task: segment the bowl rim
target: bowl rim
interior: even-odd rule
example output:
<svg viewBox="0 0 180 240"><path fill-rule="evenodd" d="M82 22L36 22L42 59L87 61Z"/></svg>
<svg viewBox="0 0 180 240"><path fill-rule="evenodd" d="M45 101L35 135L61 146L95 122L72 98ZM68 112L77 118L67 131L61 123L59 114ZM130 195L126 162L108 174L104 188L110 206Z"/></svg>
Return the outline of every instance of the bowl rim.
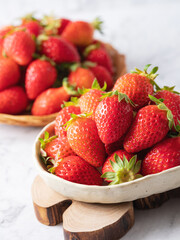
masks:
<svg viewBox="0 0 180 240"><path fill-rule="evenodd" d="M41 160L37 150L40 144L39 139L46 130L54 125L55 121L53 121L48 124L40 131L36 137L33 147L33 156L36 168L40 171L45 175L54 179L60 182L63 182L69 185L73 186L77 186L82 189L87 188L87 187L91 189L104 189L114 188L125 187L132 184L148 180L149 179L157 177L161 175L165 175L172 172L178 171L180 170L180 166L177 166L163 171L159 173L151 174L141 177L143 178L135 179L135 180L119 184L113 185L102 186L94 185L90 185L82 184L71 182L62 178L50 173L43 168L41 163L39 163L43 160Z"/></svg>

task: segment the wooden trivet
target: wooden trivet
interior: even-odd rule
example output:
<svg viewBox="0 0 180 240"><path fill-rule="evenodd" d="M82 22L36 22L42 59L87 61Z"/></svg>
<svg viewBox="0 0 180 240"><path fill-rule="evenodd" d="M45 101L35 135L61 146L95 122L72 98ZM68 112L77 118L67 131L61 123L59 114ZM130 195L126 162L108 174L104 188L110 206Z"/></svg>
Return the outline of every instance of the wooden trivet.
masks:
<svg viewBox="0 0 180 240"><path fill-rule="evenodd" d="M34 206L35 213L38 220L42 223L46 225L56 225L63 221L64 239L67 240L116 240L120 238L125 235L134 224L134 210L132 201L128 203L112 204L93 204L80 202L69 199L63 196L49 188L39 176L37 176L34 181L32 185L32 198ZM142 209L152 208L160 206L163 202L167 201L171 197L180 197L180 188L165 193L154 195L150 197L143 199L136 200L134 203L134 206Z"/></svg>

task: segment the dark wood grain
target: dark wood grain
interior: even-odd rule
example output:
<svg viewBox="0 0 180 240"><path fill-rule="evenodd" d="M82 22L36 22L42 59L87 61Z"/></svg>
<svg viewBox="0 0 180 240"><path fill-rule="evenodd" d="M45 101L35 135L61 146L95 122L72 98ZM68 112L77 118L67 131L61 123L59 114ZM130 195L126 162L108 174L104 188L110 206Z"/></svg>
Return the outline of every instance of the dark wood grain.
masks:
<svg viewBox="0 0 180 240"><path fill-rule="evenodd" d="M171 190L167 192L153 195L149 197L136 200L135 202L134 200L134 207L138 208L139 209L151 209L159 207L164 203L170 199L171 198L180 197L180 188L176 188L178 189Z"/></svg>

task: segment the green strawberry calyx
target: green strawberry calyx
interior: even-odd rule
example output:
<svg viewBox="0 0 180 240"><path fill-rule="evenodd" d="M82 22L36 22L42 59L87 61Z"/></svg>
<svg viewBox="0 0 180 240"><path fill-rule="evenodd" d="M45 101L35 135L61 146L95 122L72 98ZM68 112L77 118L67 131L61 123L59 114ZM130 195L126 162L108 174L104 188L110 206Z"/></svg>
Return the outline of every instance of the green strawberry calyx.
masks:
<svg viewBox="0 0 180 240"><path fill-rule="evenodd" d="M72 106L79 106L79 99L76 97L71 97L70 101L67 102L63 101L65 102L61 105L61 108Z"/></svg>
<svg viewBox="0 0 180 240"><path fill-rule="evenodd" d="M165 86L162 88L159 87L157 83L154 82L155 88L157 92L160 91L165 91L163 90L168 91L179 95L180 93L176 91L174 91L175 86L169 87L170 86Z"/></svg>
<svg viewBox="0 0 180 240"><path fill-rule="evenodd" d="M76 88L75 84L69 84L68 79L69 78L64 78L62 82L62 84L66 91L69 95L78 95L78 92L75 90Z"/></svg>
<svg viewBox="0 0 180 240"><path fill-rule="evenodd" d="M88 92L93 89L100 90L101 91L105 91L107 87L107 84L108 83L104 82L104 86L101 88L96 78L95 78L92 84L91 88L87 89L88 88L81 88L83 89L79 88L78 87L78 92L81 96L82 95Z"/></svg>
<svg viewBox="0 0 180 240"><path fill-rule="evenodd" d="M45 33L43 33L39 35L38 36L36 39L36 41L37 49L40 50L41 44L42 42L48 40L49 39L49 35L48 37Z"/></svg>
<svg viewBox="0 0 180 240"><path fill-rule="evenodd" d="M59 136L55 135L51 137L49 137L49 133L46 131L45 130L44 137L45 138L39 138L39 140L41 144L40 148L41 146L41 150L42 148L44 150L46 146L47 143L51 143L50 142L58 137Z"/></svg>
<svg viewBox="0 0 180 240"><path fill-rule="evenodd" d="M52 66L56 67L56 63L51 59L45 55L41 55L37 53L33 53L33 58L35 59L39 59L40 60L49 62Z"/></svg>
<svg viewBox="0 0 180 240"><path fill-rule="evenodd" d="M151 95L148 95L151 101L155 102L158 108L167 112L167 118L169 122L168 127L169 125L169 129L171 129L173 125L174 125L174 126L176 130L176 127L173 119L173 115L170 109L163 103L164 99L158 99Z"/></svg>
<svg viewBox="0 0 180 240"><path fill-rule="evenodd" d="M90 52L96 49L100 48L101 44L98 42L93 44L92 44L85 48L85 50L83 52L83 56L86 57L88 56Z"/></svg>
<svg viewBox="0 0 180 240"><path fill-rule="evenodd" d="M62 125L62 127L66 127L65 129L67 132L68 127L75 121L78 119L82 118L86 118L92 115L92 113L85 113L76 115L76 114L71 113L70 116L71 116L70 120L65 123L66 124Z"/></svg>
<svg viewBox="0 0 180 240"><path fill-rule="evenodd" d="M83 68L87 68L85 69L90 68L97 66L97 63L90 61L83 61L85 62L81 62L83 63L81 64Z"/></svg>
<svg viewBox="0 0 180 240"><path fill-rule="evenodd" d="M155 73L158 71L158 67L157 66L152 69L150 73L147 72L148 68L152 65L151 64L147 64L144 68L144 71L141 70L137 68L135 68L135 72L133 69L131 72L131 73L135 73L146 77L150 79L151 80L153 80L159 75Z"/></svg>
<svg viewBox="0 0 180 240"><path fill-rule="evenodd" d="M61 19L56 19L52 16L49 16L45 15L42 19L40 23L43 27L45 33L48 34L50 31L50 35L57 35L58 33L58 29L61 25Z"/></svg>
<svg viewBox="0 0 180 240"><path fill-rule="evenodd" d="M63 159L62 158L60 159L56 159L58 160L51 159L49 166L48 164L47 167L48 171L53 174L55 173L55 169L57 168L59 164Z"/></svg>
<svg viewBox="0 0 180 240"><path fill-rule="evenodd" d="M38 21L38 19L34 16L35 14L35 12L31 12L31 13L24 15L26 16L21 17L21 20L24 21Z"/></svg>
<svg viewBox="0 0 180 240"><path fill-rule="evenodd" d="M91 24L92 24L93 28L97 30L101 33L104 33L102 31L102 27L103 21L98 17L96 18L95 18Z"/></svg>
<svg viewBox="0 0 180 240"><path fill-rule="evenodd" d="M99 99L102 100L107 97L118 96L118 100L119 102L123 100L127 101L125 102L130 104L134 107L136 107L136 104L124 93L122 93L117 90L113 91L111 91L106 93L102 93L102 97Z"/></svg>
<svg viewBox="0 0 180 240"><path fill-rule="evenodd" d="M131 158L129 162L128 161L124 154L122 160L115 152L114 157L115 162L110 160L110 164L111 164L113 171L114 172L107 172L101 175L101 177L106 179L107 180L111 181L112 182L108 185L113 185L131 181L139 178L143 176L140 174L139 173L141 166L141 160L138 160L137 162L137 155L135 155Z"/></svg>

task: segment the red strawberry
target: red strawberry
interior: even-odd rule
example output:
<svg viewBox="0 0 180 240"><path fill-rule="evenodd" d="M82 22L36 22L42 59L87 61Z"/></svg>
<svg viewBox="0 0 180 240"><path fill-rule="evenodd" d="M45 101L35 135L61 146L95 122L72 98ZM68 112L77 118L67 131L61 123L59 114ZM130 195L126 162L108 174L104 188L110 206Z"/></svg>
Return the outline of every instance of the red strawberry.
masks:
<svg viewBox="0 0 180 240"><path fill-rule="evenodd" d="M75 85L78 88L91 88L92 85L95 78L94 74L88 69L83 68L79 67L76 70L71 72L68 77L68 80L71 85Z"/></svg>
<svg viewBox="0 0 180 240"><path fill-rule="evenodd" d="M23 88L19 86L15 86L4 90L0 92L0 113L14 114L18 114L22 112L26 109L28 102L28 100L25 92Z"/></svg>
<svg viewBox="0 0 180 240"><path fill-rule="evenodd" d="M33 35L37 37L41 32L43 29L39 22L40 21L31 20L29 21L27 21L20 26L23 28L25 28L28 33Z"/></svg>
<svg viewBox="0 0 180 240"><path fill-rule="evenodd" d="M11 34L7 36L4 40L4 44L3 44L6 55L10 57L20 65L26 65L32 60L32 56L35 51L35 42L32 38L32 37L29 33L22 31L16 31Z"/></svg>
<svg viewBox="0 0 180 240"><path fill-rule="evenodd" d="M173 115L173 117L175 125L177 125L179 124L178 119L180 122L180 95L175 93L174 93L172 88L170 89L166 87L164 88L166 89L158 91L153 95L158 99L164 99L163 103L170 109Z"/></svg>
<svg viewBox="0 0 180 240"><path fill-rule="evenodd" d="M13 29L13 26L9 25L11 26L6 26L0 29L0 37L4 37L7 33Z"/></svg>
<svg viewBox="0 0 180 240"><path fill-rule="evenodd" d="M20 72L19 67L13 60L8 58L2 58L4 57L0 58L0 91L1 91L9 87L17 84L19 80L20 76Z"/></svg>
<svg viewBox="0 0 180 240"><path fill-rule="evenodd" d="M105 86L104 85L105 82L107 85L107 90L110 90L113 86L113 79L111 75L105 67L98 65L96 66L90 68L90 69L93 73L96 78L97 79L100 86L101 87Z"/></svg>
<svg viewBox="0 0 180 240"><path fill-rule="evenodd" d="M70 23L72 22L68 19L62 18L60 20L60 25L58 29L58 34L61 35L62 33L69 24Z"/></svg>
<svg viewBox="0 0 180 240"><path fill-rule="evenodd" d="M130 100L125 94L121 94L116 91L115 92L111 92L104 94L103 98L104 98L99 104L96 109L95 116L95 120L100 138L103 143L108 144L112 143L119 140L125 133L129 127L132 121L133 117L133 112L132 108L130 104Z"/></svg>
<svg viewBox="0 0 180 240"><path fill-rule="evenodd" d="M72 113L76 114L80 114L81 112L79 107L75 106L68 106L61 109L61 110L56 118L55 123L55 134L59 136L58 137L62 138L67 136L67 132L65 131L64 127L62 127L66 122L70 120L71 116L69 115Z"/></svg>
<svg viewBox="0 0 180 240"><path fill-rule="evenodd" d="M0 29L0 56L3 56L3 50L4 38L7 33L12 30L13 26L7 26Z"/></svg>
<svg viewBox="0 0 180 240"><path fill-rule="evenodd" d="M99 103L103 93L104 93L103 88L101 89L96 79L95 79L92 85L92 89L84 89L79 92L83 94L80 98L79 97L78 104L80 108L82 113L93 113L88 117L90 118L94 120L95 120L95 111Z"/></svg>
<svg viewBox="0 0 180 240"><path fill-rule="evenodd" d="M54 17L50 16L44 16L41 21L41 25L43 26L43 31L46 35L50 36L54 35L53 36L61 35L64 30L68 25L71 21L67 19L64 18L60 19L55 19Z"/></svg>
<svg viewBox="0 0 180 240"><path fill-rule="evenodd" d="M41 115L46 115L58 112L61 110L61 105L63 102L68 100L70 96L67 92L64 87L59 87L61 88L50 88L41 93L35 100L33 104L31 112L32 112L32 115L43 116Z"/></svg>
<svg viewBox="0 0 180 240"><path fill-rule="evenodd" d="M170 128L172 127L173 123L173 117L171 112L162 102L155 98L151 96L150 95L151 100L159 104L158 106L154 105L149 105L144 107L139 110L132 124L130 129L125 138L124 143L124 149L128 152L132 152L132 153L141 151L142 150L148 148L152 146L163 139L167 134Z"/></svg>
<svg viewBox="0 0 180 240"><path fill-rule="evenodd" d="M25 83L26 91L29 98L30 99L34 99L42 92L53 85L57 77L57 73L55 67L51 65L51 63L47 61L38 59L38 60L33 61L28 67L26 72Z"/></svg>
<svg viewBox="0 0 180 240"><path fill-rule="evenodd" d="M3 55L3 47L4 39L0 37L0 57L4 56Z"/></svg>
<svg viewBox="0 0 180 240"><path fill-rule="evenodd" d="M105 67L110 73L112 76L114 71L113 68L112 60L111 58L107 52L105 48L98 43L95 44L89 45L84 51L84 55L86 60L89 61L94 62L101 66Z"/></svg>
<svg viewBox="0 0 180 240"><path fill-rule="evenodd" d="M124 134L120 139L115 142L109 144L105 144L106 153L109 155L118 150L123 148L123 143L125 136Z"/></svg>
<svg viewBox="0 0 180 240"><path fill-rule="evenodd" d="M69 181L76 183L90 185L102 185L103 181L101 177L100 178L100 174L97 169L96 169L81 158L82 157L76 156L69 156L65 158L64 158L55 169L55 173L57 176L66 180Z"/></svg>
<svg viewBox="0 0 180 240"><path fill-rule="evenodd" d="M43 41L42 44L42 53L46 55L48 57L53 60L57 63L68 62L79 62L80 60L79 54L74 46L65 40L59 37L58 37L50 36L52 37L47 37L47 40Z"/></svg>
<svg viewBox="0 0 180 240"><path fill-rule="evenodd" d="M141 177L141 175L137 173L140 171L141 165L141 161L137 161L137 157L136 155L134 156L128 153L124 150L119 150L115 152L109 157L108 157L103 166L102 171L103 175L101 177L105 178L106 181L111 183L110 184L110 185L119 184L125 182L131 181L140 177Z"/></svg>
<svg viewBox="0 0 180 240"><path fill-rule="evenodd" d="M67 27L65 29L62 34L62 37L72 43L78 46L86 46L92 42L93 40L94 29L96 29L100 30L100 26L102 22L97 18L93 23L90 23L82 21L77 21L69 23Z"/></svg>
<svg viewBox="0 0 180 240"><path fill-rule="evenodd" d="M158 173L160 172L180 165L180 137L174 137L176 138L172 138L166 139L160 142L154 146L146 156L142 164L142 174L145 175Z"/></svg>
<svg viewBox="0 0 180 240"><path fill-rule="evenodd" d="M95 123L92 119L88 118L86 118L84 114L79 115L71 114L72 118L67 123L67 137L70 145L74 152L81 157L86 161L93 166L98 167L102 166L103 163L105 159L105 150L104 146L99 137L98 134L97 128Z"/></svg>
<svg viewBox="0 0 180 240"><path fill-rule="evenodd" d="M41 143L41 149L45 150L46 156L43 155L43 157L48 157L53 159L57 161L62 158L70 155L74 155L74 153L71 148L68 142L67 138L57 138L57 136L55 136L49 137L49 133L47 132L45 132L44 137L44 139L40 138L39 140Z"/></svg>
<svg viewBox="0 0 180 240"><path fill-rule="evenodd" d="M150 65L151 64L149 64L145 66L144 71L140 71L139 69L135 69L138 70L134 73L130 73L126 74L119 78L117 80L113 88L113 90L117 90L122 93L124 93L137 105L136 107L137 109L142 107L148 104L149 100L148 95L152 95L153 93L153 86L151 82L153 80L154 80L157 75L156 73L158 69L157 67L153 68L153 70L148 75L147 70Z"/></svg>

